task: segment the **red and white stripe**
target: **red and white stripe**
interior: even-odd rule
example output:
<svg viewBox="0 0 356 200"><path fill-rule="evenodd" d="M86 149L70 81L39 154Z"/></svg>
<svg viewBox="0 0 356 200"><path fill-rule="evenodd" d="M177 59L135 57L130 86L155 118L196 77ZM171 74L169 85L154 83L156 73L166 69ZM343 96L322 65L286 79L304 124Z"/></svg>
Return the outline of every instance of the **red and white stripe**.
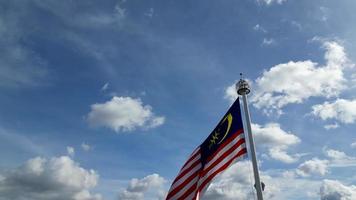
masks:
<svg viewBox="0 0 356 200"><path fill-rule="evenodd" d="M201 151L199 147L192 153L188 160L183 166L178 175L173 182L171 187L168 193L166 200L195 200L199 198L205 191L209 185L213 178L222 172L226 169L238 159L242 158L246 155L247 151L245 146L245 142L244 135L241 130L237 132L221 144L214 154L208 157L207 163L205 165L202 169L201 159Z"/></svg>
<svg viewBox="0 0 356 200"><path fill-rule="evenodd" d="M195 199L197 188L198 186L199 176L202 166L200 159L201 157L200 147L198 147L191 155L188 160L183 166L178 175L173 182L171 187L167 195L167 200L176 200Z"/></svg>

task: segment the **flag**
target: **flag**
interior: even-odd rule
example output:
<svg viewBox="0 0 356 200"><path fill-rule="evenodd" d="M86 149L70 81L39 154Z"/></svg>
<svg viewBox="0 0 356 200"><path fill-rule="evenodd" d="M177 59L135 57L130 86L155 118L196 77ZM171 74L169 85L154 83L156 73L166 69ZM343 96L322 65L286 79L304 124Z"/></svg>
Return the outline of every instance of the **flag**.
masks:
<svg viewBox="0 0 356 200"><path fill-rule="evenodd" d="M183 166L173 182L165 200L195 200L200 198L207 188L213 179L215 177L226 169L237 160L244 158L247 154L240 107L239 100L238 98L224 116L216 127L202 144L195 149Z"/></svg>

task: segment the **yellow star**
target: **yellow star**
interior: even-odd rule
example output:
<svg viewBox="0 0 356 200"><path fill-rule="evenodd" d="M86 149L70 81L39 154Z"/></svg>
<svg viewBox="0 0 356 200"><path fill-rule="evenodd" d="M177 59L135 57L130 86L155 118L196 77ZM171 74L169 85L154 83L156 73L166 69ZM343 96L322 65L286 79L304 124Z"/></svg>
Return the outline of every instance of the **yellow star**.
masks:
<svg viewBox="0 0 356 200"><path fill-rule="evenodd" d="M220 138L218 137L220 133L218 132L214 132L214 133L211 138L210 141L209 148L211 148L211 146L212 146L217 143L215 142Z"/></svg>

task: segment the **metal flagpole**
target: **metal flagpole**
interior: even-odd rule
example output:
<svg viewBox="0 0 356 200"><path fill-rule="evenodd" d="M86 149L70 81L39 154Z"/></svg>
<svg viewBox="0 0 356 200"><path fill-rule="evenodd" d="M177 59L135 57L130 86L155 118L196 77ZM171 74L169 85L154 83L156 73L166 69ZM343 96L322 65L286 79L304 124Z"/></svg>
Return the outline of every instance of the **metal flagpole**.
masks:
<svg viewBox="0 0 356 200"><path fill-rule="evenodd" d="M251 154L251 158L253 166L253 169L255 181L255 186L257 194L257 199L259 200L263 200L262 189L263 191L262 186L259 175L257 160L255 148L251 128L250 116L248 107L247 96L250 92L250 88L247 82L241 78L239 82L236 85L237 93L243 97L244 110L247 129L247 134L248 134L250 150Z"/></svg>

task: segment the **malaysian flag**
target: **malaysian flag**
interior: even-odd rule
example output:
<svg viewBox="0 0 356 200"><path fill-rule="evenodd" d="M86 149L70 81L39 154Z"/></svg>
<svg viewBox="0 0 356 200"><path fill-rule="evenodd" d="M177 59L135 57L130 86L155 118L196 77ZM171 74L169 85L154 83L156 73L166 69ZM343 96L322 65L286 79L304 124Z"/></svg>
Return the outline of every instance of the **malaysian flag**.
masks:
<svg viewBox="0 0 356 200"><path fill-rule="evenodd" d="M200 198L207 188L213 179L215 177L226 169L236 161L243 158L248 154L245 145L245 139L243 129L239 99L237 99L224 116L216 127L203 143L196 149L192 153L181 169L178 175L173 182L165 200L195 200Z"/></svg>

